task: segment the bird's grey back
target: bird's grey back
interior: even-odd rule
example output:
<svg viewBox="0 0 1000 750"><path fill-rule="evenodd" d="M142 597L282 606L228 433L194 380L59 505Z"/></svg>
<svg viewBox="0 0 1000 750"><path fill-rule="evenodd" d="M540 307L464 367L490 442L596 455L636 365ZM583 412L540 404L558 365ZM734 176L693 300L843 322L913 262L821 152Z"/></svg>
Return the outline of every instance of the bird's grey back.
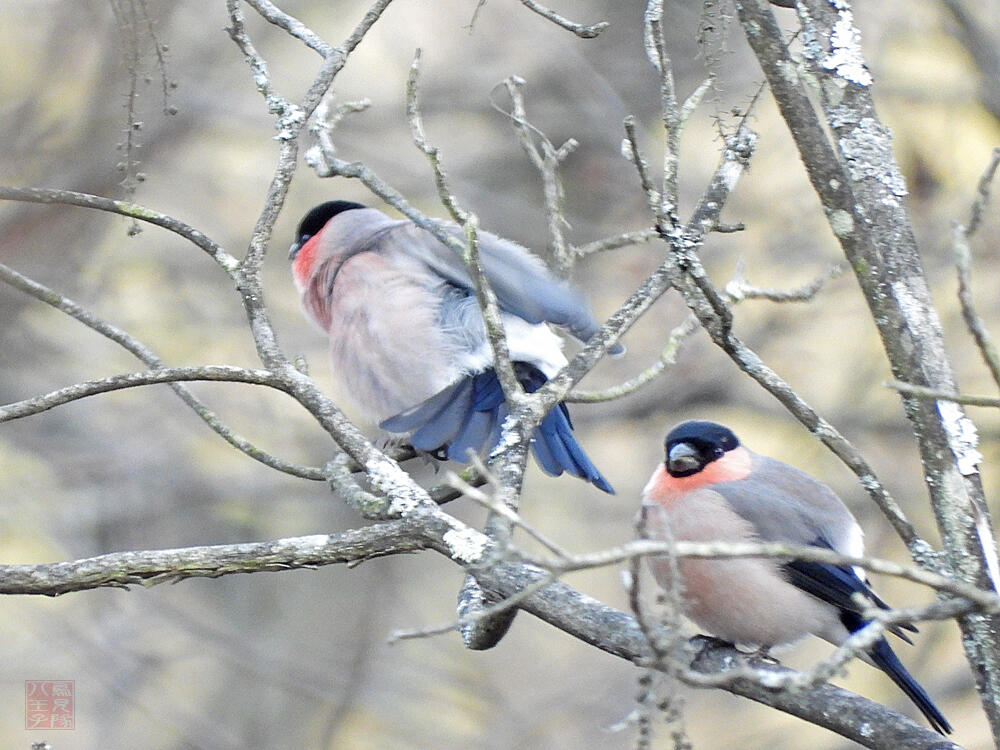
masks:
<svg viewBox="0 0 1000 750"><path fill-rule="evenodd" d="M576 338L586 342L600 327L578 294L553 274L538 257L519 245L484 231L479 233L479 248L481 264L501 308L531 323L547 322L566 327ZM364 251L377 251L403 266L409 265L415 273L420 265L447 282L471 291L474 287L470 276L458 255L429 232L406 220L393 220L374 209L356 209L337 215L330 222L338 252L347 257ZM458 239L463 240L461 229L454 224L439 222L443 228Z"/></svg>
<svg viewBox="0 0 1000 750"><path fill-rule="evenodd" d="M837 495L825 485L798 469L775 459L750 452L752 457L752 474L743 480L714 484L711 488L724 496L738 514L753 522L762 541L789 542L799 544L814 544L818 538L841 552L849 552L856 523L850 512Z"/></svg>

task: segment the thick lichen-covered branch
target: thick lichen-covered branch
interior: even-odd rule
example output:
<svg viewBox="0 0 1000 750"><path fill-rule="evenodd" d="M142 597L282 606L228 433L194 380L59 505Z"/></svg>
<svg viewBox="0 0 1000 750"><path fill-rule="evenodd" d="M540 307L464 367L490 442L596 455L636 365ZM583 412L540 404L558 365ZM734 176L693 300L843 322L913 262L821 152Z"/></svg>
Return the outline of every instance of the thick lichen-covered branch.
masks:
<svg viewBox="0 0 1000 750"><path fill-rule="evenodd" d="M336 534L291 538L257 543L116 553L71 562L0 566L0 593L55 595L102 587L146 586L189 578L308 568L332 564L357 564L376 557L433 549L468 567L495 601L514 600L523 609L576 638L634 663L647 663L651 655L647 636L633 617L605 605L552 578L559 573L513 559L482 567L471 557L464 562L458 552L470 552L469 542L451 538L456 531L433 516L418 515ZM683 677L690 684L718 687L800 717L871 748L932 748L940 750L957 747L891 709L830 685L817 684L773 663L750 662L747 656L718 642L697 638L692 643ZM746 549L699 549L705 544L677 549L678 554L759 554L764 550L793 557L800 553L822 556L829 551L779 549L783 545L751 545ZM637 555L663 553L663 543L635 542L630 547L575 561L580 564L606 564L618 554ZM990 592L964 591L976 599L975 607L996 607L996 597ZM893 573L892 563L849 558L854 562ZM911 570L915 578L933 576L923 571ZM784 684L796 684L796 690L775 689Z"/></svg>
<svg viewBox="0 0 1000 750"><path fill-rule="evenodd" d="M877 115L870 91L871 77L867 70L848 2L829 3L824 0L800 0L796 5L802 27L804 60L793 59L774 15L766 5L746 0L738 0L737 7L745 35L763 70L833 231L856 275L880 335L895 379L948 393L957 392L939 321L932 301L904 201L906 188L893 155L890 134ZM956 403L940 410L938 403L903 393L903 408L911 423L922 458L927 486L951 571L981 587L996 586L996 542L977 467L976 428ZM963 640L995 738L1000 738L1000 617L962 617ZM910 545L916 560L931 566L939 562ZM797 73L802 64L813 82L808 88ZM819 111L812 98L819 93Z"/></svg>

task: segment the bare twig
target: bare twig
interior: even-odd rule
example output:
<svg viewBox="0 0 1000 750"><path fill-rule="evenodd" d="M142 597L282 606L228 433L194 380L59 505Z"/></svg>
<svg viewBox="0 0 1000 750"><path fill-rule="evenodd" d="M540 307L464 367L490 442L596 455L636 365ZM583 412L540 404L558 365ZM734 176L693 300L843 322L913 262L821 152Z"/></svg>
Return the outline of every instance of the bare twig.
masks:
<svg viewBox="0 0 1000 750"><path fill-rule="evenodd" d="M662 180L659 203L654 212L661 233L668 227L672 230L679 228L678 175L680 137L683 124L682 115L678 103L671 61L667 47L664 26L664 10L662 0L649 0L644 16L646 54L650 62L660 75L660 110L666 138L664 146Z"/></svg>
<svg viewBox="0 0 1000 750"><path fill-rule="evenodd" d="M414 143L427 157L431 165L439 197L454 222L463 227L468 220L468 213L459 206L448 184L441 160L439 149L429 143L424 132L418 97L418 87L421 58L421 50L417 49L411 64L406 87L407 117Z"/></svg>
<svg viewBox="0 0 1000 750"><path fill-rule="evenodd" d="M334 51L331 45L321 38L297 19L286 13L267 0L244 0L253 8L267 21L283 29L325 58L329 57Z"/></svg>
<svg viewBox="0 0 1000 750"><path fill-rule="evenodd" d="M418 639L441 635L458 630L465 633L470 626L499 619L498 616L511 615L516 611L519 604L548 586L558 578L554 573L542 577L510 596L495 601L485 600L486 606L466 609L458 619L441 625L410 629L401 629L392 633L389 638L390 644L403 640ZM503 618L504 623L510 618Z"/></svg>
<svg viewBox="0 0 1000 750"><path fill-rule="evenodd" d="M438 505L442 505L462 497L462 493L458 490L446 482L430 489L428 493L431 499ZM480 487L487 483L487 478L478 472L474 467L471 466L460 472L459 476L463 482L473 487ZM404 459L396 458L397 462Z"/></svg>
<svg viewBox="0 0 1000 750"><path fill-rule="evenodd" d="M323 154L328 153L332 154L336 152L332 139L332 131L337 127L341 120L349 114L363 112L371 106L371 101L367 98L355 101L345 102L333 107L331 99L333 94L332 88L323 98L312 116L309 127L309 131L317 140L317 146L308 150L304 157L307 164L317 167L317 171L321 172L328 169L323 159Z"/></svg>
<svg viewBox="0 0 1000 750"><path fill-rule="evenodd" d="M496 296L486 277L480 260L477 217L471 214L465 226L466 248L463 258L474 284L480 308L482 312L493 355L493 365L509 404L518 406L530 398L524 391L516 376L507 343L502 317Z"/></svg>
<svg viewBox="0 0 1000 750"><path fill-rule="evenodd" d="M563 399L570 388L574 387L615 341L663 294L674 285L677 277L676 256L673 252L622 305L593 338L573 359L567 366L536 393L545 397L544 405L548 407ZM731 141L731 146L725 150L710 183L682 234L684 247L689 251L703 241L705 232L713 225L724 207L733 188L747 165L756 137L744 123Z"/></svg>
<svg viewBox="0 0 1000 750"><path fill-rule="evenodd" d="M595 253L613 250L639 244L644 244L660 235L655 228L651 228L632 232L625 233L612 237L595 241L572 248L578 257L583 257Z"/></svg>
<svg viewBox="0 0 1000 750"><path fill-rule="evenodd" d="M629 608L646 641L647 646L653 654L653 664L642 671L638 679L639 693L636 700L638 706L633 712L636 729L636 750L648 750L651 745L653 723L652 718L652 705L656 697L655 690L656 667L666 668L673 661L668 659L666 651L660 647L662 639L658 637L656 623L651 622L649 607L644 606L641 587L642 577L642 559L637 556L629 559L627 571L623 575L626 579ZM636 536L644 536L645 506L636 521ZM677 559L668 554L664 556L672 562Z"/></svg>
<svg viewBox="0 0 1000 750"><path fill-rule="evenodd" d="M675 540L669 537L660 545L664 552L655 556L666 562L670 575L670 583L667 587L658 586L651 613L645 612L641 601L639 587L642 576L639 564L642 558L650 555L637 555L628 559L630 576L630 607L636 615L638 623L649 641L658 669L676 673L677 665L676 649L680 646L682 640L679 628L685 608L683 600L682 579L679 573ZM655 508L642 504L636 522L636 537L640 542L651 541L648 533L651 513L657 512ZM662 532L670 536L670 528L663 525Z"/></svg>
<svg viewBox="0 0 1000 750"><path fill-rule="evenodd" d="M152 368L159 369L167 366L160 358L142 343L126 332L108 323L77 303L5 266L0 263L0 279L67 314L103 336L120 345ZM171 382L168 386L205 421L208 426L229 443L247 455L271 467L289 474L312 480L324 481L326 477L323 469L294 464L267 453L231 429L184 386L178 382Z"/></svg>
<svg viewBox="0 0 1000 750"><path fill-rule="evenodd" d="M512 111L508 113L495 105L496 109L510 117L524 151L543 179L543 190L551 247L551 255L553 266L558 274L565 277L570 271L576 256L570 250L564 231L568 224L563 212L564 190L558 170L560 165L578 146L577 140L569 139L557 149L543 132L528 121L524 99L524 80L513 75L503 82L512 102ZM540 144L535 146L536 135Z"/></svg>
<svg viewBox="0 0 1000 750"><path fill-rule="evenodd" d="M655 186L649 174L648 164L641 154L635 130L635 119L632 115L625 118L623 125L626 133L626 137L622 144L623 156L634 164L639 177L640 184L652 214L656 216L660 213L661 199L661 193Z"/></svg>
<svg viewBox="0 0 1000 750"><path fill-rule="evenodd" d="M684 341L698 329L698 319L691 313L681 324L672 329L667 342L657 361L633 378L614 386L598 391L586 391L575 389L569 392L565 398L566 402L596 403L613 400L632 394L644 386L652 382L676 363L678 353Z"/></svg>
<svg viewBox="0 0 1000 750"><path fill-rule="evenodd" d="M966 230L969 238L977 231L981 222L982 215L989 202L992 182L1000 165L1000 146L993 149L989 163L980 178L977 185L977 194L970 211L970 218Z"/></svg>
<svg viewBox="0 0 1000 750"><path fill-rule="evenodd" d="M744 299L763 299L778 303L811 301L822 289L826 282L843 274L847 269L846 264L831 264L824 272L811 282L801 287L786 290L758 287L750 284L745 277L745 263L741 260L738 264L734 277L725 287L725 292L730 301L734 303Z"/></svg>
<svg viewBox="0 0 1000 750"><path fill-rule="evenodd" d="M489 460L501 482L500 496L502 503L516 511L519 505L531 432L545 414L531 411L531 404L538 399L524 393L513 369L497 300L480 263L476 216L471 215L465 226L466 252L463 257L472 277L493 355L493 362L513 419L508 418L502 426L500 443L491 451ZM484 595L481 607L477 596L470 600L468 595L479 588L478 580L469 575L460 593L459 618L457 625L467 648L481 650L495 646L512 624L517 609ZM503 551L509 546L511 537L511 521L504 515L490 513L485 528L486 535Z"/></svg>
<svg viewBox="0 0 1000 750"><path fill-rule="evenodd" d="M964 320L975 341L996 385L1000 388L1000 354L982 319L977 312L972 298L971 283L971 266L969 240L978 228L983 211L989 201L991 184L1000 163L1000 148L996 148L992 153L990 162L978 183L977 196L972 205L968 225L964 226L956 222L953 228L953 251L956 259L959 287L958 295Z"/></svg>
<svg viewBox="0 0 1000 750"><path fill-rule="evenodd" d="M433 171L439 198L454 220L464 230L465 240L459 253L473 282L493 353L494 368L509 403L516 403L523 399L523 390L515 374L508 349L503 322L496 297L486 277L479 259L478 218L461 208L450 190L438 148L429 143L424 132L418 98L418 86L421 56L419 48L412 62L407 82L407 115L415 145L427 156Z"/></svg>
<svg viewBox="0 0 1000 750"><path fill-rule="evenodd" d="M124 216L156 225L175 233L191 242L209 254L230 277L234 277L239 262L220 246L198 230L170 216L136 204L68 190L39 188L23 188L0 186L0 199L24 202L70 205L99 210Z"/></svg>
<svg viewBox="0 0 1000 750"><path fill-rule="evenodd" d="M698 329L698 318L692 313L679 325L672 330L667 343L657 362L630 380L600 391L571 391L565 400L569 402L603 402L629 395L654 380L675 364L678 352L686 338ZM745 279L742 263L738 266L734 279L725 286L725 293L729 302L734 305L745 299L765 299L776 302L804 302L813 299L827 281L845 270L842 266L832 266L824 273L808 284L799 288L786 290L766 289L753 286Z"/></svg>
<svg viewBox="0 0 1000 750"><path fill-rule="evenodd" d="M573 33L582 38L588 39L596 37L609 26L609 22L600 22L590 25L579 24L571 21L561 16L554 11L533 0L520 0L524 6L559 26Z"/></svg>
<svg viewBox="0 0 1000 750"><path fill-rule="evenodd" d="M1000 597L994 592L978 588L965 582L912 565L905 565L882 559L847 555L828 549L813 546L778 543L752 542L714 542L658 541L646 539L628 541L620 546L591 553L573 555L559 559L547 559L519 551L518 558L538 567L561 574L617 564L636 557L660 556L670 554L678 558L709 559L761 558L792 559L841 566L856 566L874 573L902 578L966 600L975 608L985 612L1000 612Z"/></svg>
<svg viewBox="0 0 1000 750"><path fill-rule="evenodd" d="M899 381L890 381L884 384L890 388L923 399L946 401L974 406L1000 408L1000 398L992 397L951 393Z"/></svg>
<svg viewBox="0 0 1000 750"><path fill-rule="evenodd" d="M488 510L508 520L512 525L522 529L530 536L554 554L557 559L568 559L569 553L559 545L535 527L524 520L515 509L495 496L491 496L471 485L454 472L447 472L446 481L464 496L472 500ZM490 473L488 469L477 456L472 456L473 467L478 471L480 476L485 477L485 483L492 485L494 493L502 492L502 485L496 477Z"/></svg>
<svg viewBox="0 0 1000 750"><path fill-rule="evenodd" d="M205 365L193 367L165 367L150 371L125 374L79 383L36 397L0 406L0 423L40 413L64 404L98 394L140 386L181 381L214 381L236 382L266 386L287 392L287 385L272 373L264 370L249 370L239 367L216 365Z"/></svg>

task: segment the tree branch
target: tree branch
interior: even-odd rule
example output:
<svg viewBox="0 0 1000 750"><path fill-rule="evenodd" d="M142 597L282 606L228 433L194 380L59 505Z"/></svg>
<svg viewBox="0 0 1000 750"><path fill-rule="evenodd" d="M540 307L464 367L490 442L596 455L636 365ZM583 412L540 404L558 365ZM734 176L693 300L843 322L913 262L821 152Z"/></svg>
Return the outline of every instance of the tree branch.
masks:
<svg viewBox="0 0 1000 750"><path fill-rule="evenodd" d="M68 190L40 188L20 188L0 185L0 199L24 202L71 205L113 213L156 225L175 233L188 240L209 254L227 274L235 278L238 261L200 231L172 217L136 204Z"/></svg>
<svg viewBox="0 0 1000 750"><path fill-rule="evenodd" d="M282 207L295 170L298 150L297 137L308 119L324 99L330 86L350 55L392 1L378 0L371 6L350 36L325 59L300 105L292 105L272 89L265 62L255 49L245 31L242 13L236 0L226 0L231 22L230 35L244 53L254 73L255 84L265 97L270 111L277 116L276 124L280 146L279 159L245 255L238 268L237 285L259 357L266 367L286 384L288 392L309 410L338 446L363 468L380 496L376 498L360 490L347 469L331 476L331 483L357 509L367 517L396 518L419 511L445 516L418 485L391 459L376 449L308 377L298 371L281 351L266 307L260 273L275 222ZM461 525L454 521L456 531Z"/></svg>
<svg viewBox="0 0 1000 750"><path fill-rule="evenodd" d="M287 384L271 372L262 370L249 370L233 366L213 365L190 367L165 367L151 371L123 374L101 379L78 383L46 394L0 406L0 423L37 414L62 405L94 395L140 386L181 381L215 381L236 382L266 386L287 392Z"/></svg>
<svg viewBox="0 0 1000 750"><path fill-rule="evenodd" d="M958 747L943 739L940 735L885 707L838 688L828 685L796 692L778 691L751 680L737 680L722 689L778 709L835 732L866 747L884 750L912 749L945 750ZM522 609L585 642L635 663L644 663L649 656L649 649L645 635L633 617L600 603L560 582L554 582L523 602ZM506 562L476 576L487 591L499 596L509 596L547 575L542 569ZM747 663L747 657L731 647L713 640L695 639L693 645L698 649L692 659L691 668L709 674L715 674ZM779 675L789 673L785 668L767 664L754 664L756 670Z"/></svg>
<svg viewBox="0 0 1000 750"><path fill-rule="evenodd" d="M958 296L964 320L991 374L995 384L1000 388L1000 355L984 323L977 312L972 298L971 283L971 253L968 240L978 229L983 211L988 203L991 183L1000 164L1000 148L995 148L992 153L990 162L979 181L976 198L973 203L968 224L964 226L956 222L953 229L953 251L955 255L959 286Z"/></svg>
<svg viewBox="0 0 1000 750"><path fill-rule="evenodd" d="M551 246L551 262L559 276L564 277L568 275L577 256L570 249L563 230L569 226L563 212L565 194L558 167L578 146L577 140L570 138L557 149L540 129L530 123L527 118L523 89L526 81L518 77L510 76L503 83L512 101L512 111L508 113L494 103L494 108L508 116L513 124L523 150L542 177L545 206ZM540 144L536 146L534 140L536 135Z"/></svg>
<svg viewBox="0 0 1000 750"><path fill-rule="evenodd" d="M519 0L525 7L561 27L585 39L595 38L609 26L609 22L600 22L590 25L586 25L573 22L550 9L533 0Z"/></svg>
<svg viewBox="0 0 1000 750"><path fill-rule="evenodd" d="M430 546L415 532L413 522L403 519L352 530L335 535L318 535L280 539L268 542L220 545L161 550L118 552L67 562L26 565L0 565L0 594L20 594L52 596L104 587L127 588L132 585L150 586L197 577L218 577L231 574L309 568L339 563L356 564L376 557L422 550Z"/></svg>
<svg viewBox="0 0 1000 750"><path fill-rule="evenodd" d="M985 407L1000 407L1000 398L950 393L899 381L889 381L886 386L893 389L919 398L952 402L967 405Z"/></svg>
<svg viewBox="0 0 1000 750"><path fill-rule="evenodd" d="M675 364L678 351L687 337L698 329L698 318L692 312L683 322L671 331L667 344L656 362L633 378L621 384L599 391L587 391L573 390L566 397L566 402L585 402L590 403L608 401L629 395L657 378ZM827 280L843 272L844 268L840 266L832 266L823 274L807 285L795 289L781 290L755 287L746 280L742 263L737 268L734 278L725 287L726 298L732 304L737 304L745 299L766 299L777 303L810 301L818 294Z"/></svg>
<svg viewBox="0 0 1000 750"><path fill-rule="evenodd" d="M796 69L771 10L755 2L737 0L738 13L747 39L761 65L833 230L859 281L896 379L954 394L957 390L903 200L906 190L893 156L888 133L878 118L868 87L871 79L860 53L859 34L853 26L849 3L840 1L835 7L824 0L799 0L797 7L804 32L806 67L818 83L823 119L819 117L804 85L794 73ZM936 520L944 542L948 563L956 575L983 588L995 585L996 544L976 465L975 428L957 404L942 410L937 403L904 395L903 405L917 438ZM1000 741L1000 616L960 618L965 648L995 739ZM935 564L911 544L911 552L919 563Z"/></svg>
<svg viewBox="0 0 1000 750"><path fill-rule="evenodd" d="M117 343L153 369L162 369L167 365L144 344L126 332L108 323L77 303L0 263L0 279L20 290L67 314L103 336ZM270 467L289 474L316 481L326 481L326 475L322 469L294 464L267 453L230 428L198 398L179 382L170 382L169 386L214 431L231 445L250 457Z"/></svg>
<svg viewBox="0 0 1000 750"><path fill-rule="evenodd" d="M646 635L632 616L606 606L560 582L548 582L553 573L532 565L504 560L482 567L472 558L463 561L454 551L461 546L446 537L455 531L430 514L419 514L412 517L333 535L318 535L277 540L271 542L156 551L115 553L66 563L0 566L0 593L55 595L100 587L146 586L189 578L312 567L329 564L355 564L374 557L432 548L467 566L487 592L500 601L521 596L520 607L574 637L634 663L645 663L651 657ZM708 683L830 729L869 748L943 749L958 747L892 710L833 686L800 684L798 691L776 690L771 686L796 680L796 673L776 665L749 661L747 656L712 639L695 638L691 643L690 670L685 679L698 686L697 673L708 676ZM917 570L919 577L932 575ZM995 603L996 596L983 594Z"/></svg>
<svg viewBox="0 0 1000 750"><path fill-rule="evenodd" d="M298 20L275 6L268 0L244 0L253 8L267 21L283 29L325 58L335 53L333 47Z"/></svg>
<svg viewBox="0 0 1000 750"><path fill-rule="evenodd" d="M655 228L651 228L632 232L628 232L608 238L587 243L574 248L575 255L582 257L595 253L614 250L638 244L644 244L660 236Z"/></svg>

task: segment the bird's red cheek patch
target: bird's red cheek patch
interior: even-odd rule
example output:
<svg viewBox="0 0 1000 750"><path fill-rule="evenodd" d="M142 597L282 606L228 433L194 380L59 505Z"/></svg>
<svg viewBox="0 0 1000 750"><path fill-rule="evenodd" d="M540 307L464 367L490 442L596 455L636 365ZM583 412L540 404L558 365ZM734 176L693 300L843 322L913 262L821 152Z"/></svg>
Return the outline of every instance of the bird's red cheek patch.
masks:
<svg viewBox="0 0 1000 750"><path fill-rule="evenodd" d="M698 473L685 477L672 477L661 464L650 483L651 496L660 502L672 499L708 485L744 479L751 473L751 456L744 448L740 447L727 452L723 457L708 464Z"/></svg>
<svg viewBox="0 0 1000 750"><path fill-rule="evenodd" d="M308 281L314 267L320 234L314 235L300 248L295 257L292 264L292 269L294 277L300 287L305 287Z"/></svg>

